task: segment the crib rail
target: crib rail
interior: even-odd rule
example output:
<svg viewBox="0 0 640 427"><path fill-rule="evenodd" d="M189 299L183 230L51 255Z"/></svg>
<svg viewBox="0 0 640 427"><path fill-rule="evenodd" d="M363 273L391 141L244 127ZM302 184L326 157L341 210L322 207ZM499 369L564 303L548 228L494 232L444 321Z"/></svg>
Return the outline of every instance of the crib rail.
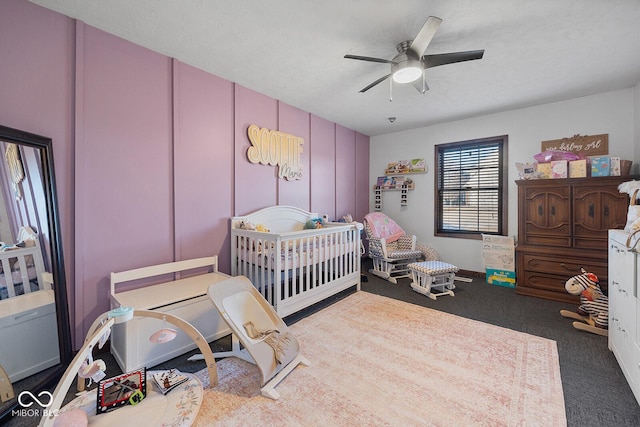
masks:
<svg viewBox="0 0 640 427"><path fill-rule="evenodd" d="M258 290L275 309L280 316L287 316L351 286L360 284L360 232L355 225L333 225L322 229L306 230L278 234L244 230L232 230L232 275L246 275Z"/></svg>
<svg viewBox="0 0 640 427"><path fill-rule="evenodd" d="M2 266L2 272L0 278L1 285L0 290L0 299L12 298L23 294L27 294L39 290L51 289L51 284L47 283L43 280L44 264L40 247L34 246L0 252L0 266ZM34 282L33 286L30 281Z"/></svg>

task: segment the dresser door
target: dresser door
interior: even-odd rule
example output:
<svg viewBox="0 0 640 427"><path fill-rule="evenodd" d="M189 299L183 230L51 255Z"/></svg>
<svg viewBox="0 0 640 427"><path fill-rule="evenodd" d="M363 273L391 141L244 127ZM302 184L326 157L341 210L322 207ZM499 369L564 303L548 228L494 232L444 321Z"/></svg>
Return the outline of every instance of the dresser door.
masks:
<svg viewBox="0 0 640 427"><path fill-rule="evenodd" d="M571 243L571 228L570 187L566 185L546 185L538 186L524 187L524 232L524 244L570 247Z"/></svg>
<svg viewBox="0 0 640 427"><path fill-rule="evenodd" d="M574 248L607 250L607 230L624 228L626 220L628 201L627 195L619 193L616 187L610 184L606 186L596 184L588 186L575 186L573 192L574 240L573 244Z"/></svg>

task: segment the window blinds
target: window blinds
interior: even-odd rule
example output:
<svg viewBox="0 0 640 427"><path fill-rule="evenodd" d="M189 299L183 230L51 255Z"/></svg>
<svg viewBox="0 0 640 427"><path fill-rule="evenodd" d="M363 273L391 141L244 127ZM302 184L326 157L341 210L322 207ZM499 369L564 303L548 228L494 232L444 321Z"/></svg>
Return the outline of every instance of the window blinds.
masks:
<svg viewBox="0 0 640 427"><path fill-rule="evenodd" d="M443 146L438 151L439 174L438 172L439 223L438 232L485 233L501 234L502 214L502 181L502 167L503 146L501 139L496 141L468 142Z"/></svg>

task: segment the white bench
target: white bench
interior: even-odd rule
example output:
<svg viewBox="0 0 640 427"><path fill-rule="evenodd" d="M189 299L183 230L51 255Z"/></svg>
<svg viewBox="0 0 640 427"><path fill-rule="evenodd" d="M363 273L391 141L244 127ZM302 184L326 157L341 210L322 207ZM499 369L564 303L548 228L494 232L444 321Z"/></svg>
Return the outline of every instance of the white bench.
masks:
<svg viewBox="0 0 640 427"><path fill-rule="evenodd" d="M110 286L111 298L111 309L123 306L141 310L152 310L171 314L187 321L197 329L209 343L230 334L228 326L220 317L209 298L207 292L210 285L231 277L217 271L217 256L213 256L146 267L111 274ZM162 321L157 319L136 317L130 321L114 326L111 337L111 352L122 370L126 372L144 367L149 368L196 348L194 341L184 333L180 333L174 340L161 344L150 343L148 337L165 326ZM155 284L149 284L151 279L155 280Z"/></svg>
<svg viewBox="0 0 640 427"><path fill-rule="evenodd" d="M459 268L451 264L440 261L426 261L408 264L407 268L411 271L413 281L411 284L412 289L429 297L435 300L438 296L445 295L455 296L453 290L455 288L454 281L455 275Z"/></svg>

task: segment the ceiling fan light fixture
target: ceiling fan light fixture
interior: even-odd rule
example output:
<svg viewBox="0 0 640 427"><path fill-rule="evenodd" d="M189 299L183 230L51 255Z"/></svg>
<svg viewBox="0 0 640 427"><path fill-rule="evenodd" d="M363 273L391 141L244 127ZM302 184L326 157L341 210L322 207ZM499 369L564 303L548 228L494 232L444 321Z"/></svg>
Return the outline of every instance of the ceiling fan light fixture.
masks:
<svg viewBox="0 0 640 427"><path fill-rule="evenodd" d="M392 77L395 82L400 83L408 83L412 82L416 80L422 76L423 69L421 65L420 61L414 60L407 60L393 66L392 73Z"/></svg>
<svg viewBox="0 0 640 427"><path fill-rule="evenodd" d="M429 16L413 40L406 40L396 45L397 55L391 60L387 59L347 54L344 58L378 63L391 64L390 73L386 74L363 88L359 92L364 93L389 78L390 96L394 82L401 84L412 83L419 93L424 94L429 88L425 80L425 73L426 69L443 65L481 59L485 50L479 50L428 55L426 51L443 19L433 16Z"/></svg>

